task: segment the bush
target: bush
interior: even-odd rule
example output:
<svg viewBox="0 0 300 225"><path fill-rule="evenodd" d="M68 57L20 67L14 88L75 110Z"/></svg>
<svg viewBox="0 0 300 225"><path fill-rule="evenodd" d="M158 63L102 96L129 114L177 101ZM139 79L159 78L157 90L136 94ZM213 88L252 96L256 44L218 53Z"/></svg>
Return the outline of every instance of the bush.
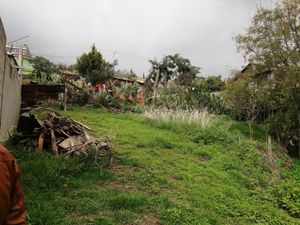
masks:
<svg viewBox="0 0 300 225"><path fill-rule="evenodd" d="M203 129L205 130L201 130L198 134L194 136L193 141L196 143L200 143L205 145L218 144L232 144L233 142L232 136L228 135L228 134L223 132L218 129L211 130Z"/></svg>
<svg viewBox="0 0 300 225"><path fill-rule="evenodd" d="M141 104L137 104L133 106L133 110L131 111L138 113L143 113L145 110L145 106Z"/></svg>
<svg viewBox="0 0 300 225"><path fill-rule="evenodd" d="M170 82L168 86L167 93L162 89L158 90L157 96L155 104L158 108L163 106L164 107L175 110L177 109L190 110L200 110L206 108L210 112L221 114L225 112L221 98L215 94L211 93L206 85L196 79L195 79L190 86L185 86L179 85L174 82Z"/></svg>
<svg viewBox="0 0 300 225"><path fill-rule="evenodd" d="M169 225L193 225L204 224L202 225L209 224L219 224L217 219L214 218L214 215L209 215L209 218L207 215L203 215L195 210L189 208L185 206L179 205L177 208L173 208L166 210L162 216L162 224Z"/></svg>
<svg viewBox="0 0 300 225"><path fill-rule="evenodd" d="M292 216L298 218L300 218L300 188L299 183L290 181L288 182L284 182L278 186L273 190L273 195L275 196L278 207L279 207L285 210Z"/></svg>
<svg viewBox="0 0 300 225"><path fill-rule="evenodd" d="M100 93L96 95L96 99L99 105L104 107L108 107L110 102L111 98L106 92L100 92Z"/></svg>

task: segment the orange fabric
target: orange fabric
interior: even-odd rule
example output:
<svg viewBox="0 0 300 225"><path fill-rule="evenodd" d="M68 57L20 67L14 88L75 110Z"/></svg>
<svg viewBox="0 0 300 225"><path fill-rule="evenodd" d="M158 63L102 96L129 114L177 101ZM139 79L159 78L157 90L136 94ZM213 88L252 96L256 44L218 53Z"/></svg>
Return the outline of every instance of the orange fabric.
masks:
<svg viewBox="0 0 300 225"><path fill-rule="evenodd" d="M20 180L20 174L18 166L15 159L6 148L0 145L0 225L26 225L26 218L24 204L24 198L21 187Z"/></svg>

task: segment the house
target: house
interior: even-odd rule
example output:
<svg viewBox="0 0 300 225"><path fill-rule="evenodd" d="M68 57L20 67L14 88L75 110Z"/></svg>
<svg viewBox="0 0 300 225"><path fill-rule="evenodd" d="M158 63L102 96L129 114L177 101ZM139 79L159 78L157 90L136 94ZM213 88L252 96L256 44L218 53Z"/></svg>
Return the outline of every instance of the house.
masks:
<svg viewBox="0 0 300 225"><path fill-rule="evenodd" d="M252 62L250 62L237 74L236 75L232 80L235 81L243 77L247 76L251 76L254 78L262 80L272 79L276 70L274 69L262 69L260 65Z"/></svg>
<svg viewBox="0 0 300 225"><path fill-rule="evenodd" d="M6 37L4 28L0 17L0 142L5 142L9 138L10 134L16 127L18 123L20 113L21 105L21 91L22 79L21 66L19 62L13 53L7 53L6 48Z"/></svg>
<svg viewBox="0 0 300 225"><path fill-rule="evenodd" d="M33 57L32 56L30 53L29 47L26 45L20 46L6 45L6 50L8 54L13 55L18 62L18 63L22 68L20 71L24 77L25 78L30 75L32 74L33 70L34 70L32 61Z"/></svg>

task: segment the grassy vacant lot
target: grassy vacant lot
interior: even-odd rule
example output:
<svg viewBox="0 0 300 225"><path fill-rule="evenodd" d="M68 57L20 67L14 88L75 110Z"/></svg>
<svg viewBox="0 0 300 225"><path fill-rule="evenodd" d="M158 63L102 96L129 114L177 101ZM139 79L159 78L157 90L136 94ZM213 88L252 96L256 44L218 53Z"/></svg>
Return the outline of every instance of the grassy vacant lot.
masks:
<svg viewBox="0 0 300 225"><path fill-rule="evenodd" d="M29 224L51 225L64 224L101 224L105 225L116 224L141 224L148 225L157 224L170 225L183 224L187 225L202 224L300 224L299 213L299 189L289 190L300 182L299 175L300 168L298 160L293 170L289 172L282 169L281 173L288 179L280 182L261 158L258 152L265 148L264 133L256 127L256 140L249 142L246 125L221 119L208 129L201 129L195 126L173 124L155 123L134 114L114 114L101 110L89 110L77 109L66 113L75 119L87 124L95 130L95 136L107 135L112 132L116 137L112 143L113 150L122 160L114 160L112 165L97 168L90 165L87 161L54 157L50 154L20 151L16 149L13 151L19 162L21 168L24 190L26 195Z"/></svg>

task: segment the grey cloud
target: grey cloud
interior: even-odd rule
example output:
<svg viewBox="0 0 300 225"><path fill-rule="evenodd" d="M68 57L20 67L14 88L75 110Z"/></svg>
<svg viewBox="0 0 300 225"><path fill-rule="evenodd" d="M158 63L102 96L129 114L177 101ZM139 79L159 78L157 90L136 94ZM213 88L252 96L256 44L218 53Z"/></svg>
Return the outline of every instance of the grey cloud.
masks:
<svg viewBox="0 0 300 225"><path fill-rule="evenodd" d="M34 54L43 55L54 61L69 64L76 62L76 57L84 51L88 51L92 43L95 43L106 59L112 61L114 57L118 59L120 68L132 69L140 74L146 73L150 67L148 60L156 57L160 58L164 55L178 53L191 59L192 63L203 68L203 74L221 74L226 76L231 68L239 68L244 64L242 55L236 53L235 45L232 39L234 35L242 32L250 23L250 19L260 4L271 6L275 0L172 0L90 0L86 1L82 0L0 0L0 15L4 23L8 40L14 40L21 36L29 34L30 38L20 41L19 44L27 43Z"/></svg>

